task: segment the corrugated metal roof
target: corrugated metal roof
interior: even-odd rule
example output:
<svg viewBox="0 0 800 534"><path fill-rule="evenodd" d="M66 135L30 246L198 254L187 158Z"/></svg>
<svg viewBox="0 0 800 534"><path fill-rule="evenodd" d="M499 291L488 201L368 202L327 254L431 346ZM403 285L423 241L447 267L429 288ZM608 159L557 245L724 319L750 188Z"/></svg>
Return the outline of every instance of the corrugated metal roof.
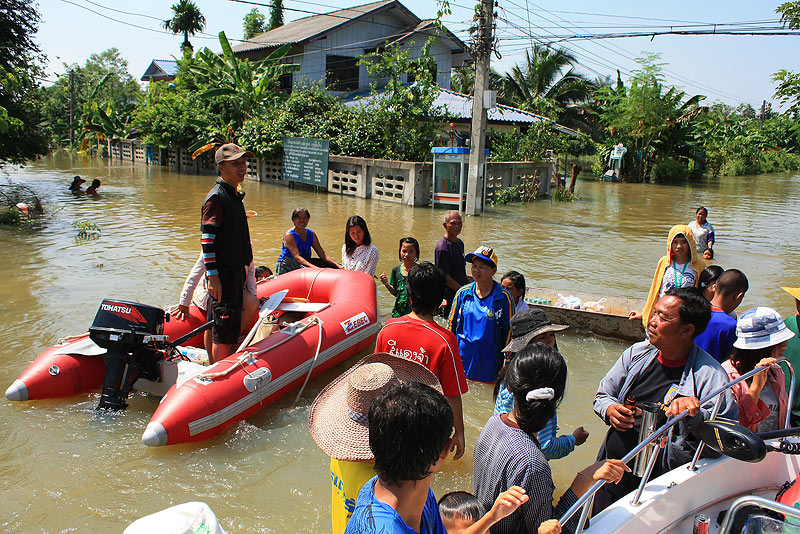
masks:
<svg viewBox="0 0 800 534"><path fill-rule="evenodd" d="M544 116L507 106L499 104L495 107L487 110L487 118L489 122L522 123L530 124L544 121L552 123L553 128L569 135L575 136L579 135L577 131L559 124ZM448 116L452 119L472 119L472 106L473 100L471 96L440 88L439 92L432 105L444 107ZM375 95L371 95L345 103L349 106L369 106Z"/></svg>
<svg viewBox="0 0 800 534"><path fill-rule="evenodd" d="M302 42L329 31L339 26L395 3L415 19L415 23L419 23L419 19L395 0L383 0L378 2L343 9L325 14L310 16L295 20L284 25L254 37L247 42L233 47L234 53L239 53L282 45Z"/></svg>
<svg viewBox="0 0 800 534"><path fill-rule="evenodd" d="M140 80L144 81L148 81L152 78L157 78L173 77L177 75L178 67L177 61L173 60L162 60L154 59Z"/></svg>

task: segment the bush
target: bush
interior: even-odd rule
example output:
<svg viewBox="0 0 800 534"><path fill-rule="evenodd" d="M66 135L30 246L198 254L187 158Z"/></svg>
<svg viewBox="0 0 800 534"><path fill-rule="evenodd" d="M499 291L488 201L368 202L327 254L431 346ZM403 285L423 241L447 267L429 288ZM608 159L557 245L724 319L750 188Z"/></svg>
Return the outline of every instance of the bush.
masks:
<svg viewBox="0 0 800 534"><path fill-rule="evenodd" d="M570 202L574 201L576 197L570 190L560 184L553 193L552 197L554 201L565 202Z"/></svg>
<svg viewBox="0 0 800 534"><path fill-rule="evenodd" d="M654 165L650 174L651 182L664 184L669 183L674 183L686 180L689 174L689 170L686 164L672 158L663 158Z"/></svg>

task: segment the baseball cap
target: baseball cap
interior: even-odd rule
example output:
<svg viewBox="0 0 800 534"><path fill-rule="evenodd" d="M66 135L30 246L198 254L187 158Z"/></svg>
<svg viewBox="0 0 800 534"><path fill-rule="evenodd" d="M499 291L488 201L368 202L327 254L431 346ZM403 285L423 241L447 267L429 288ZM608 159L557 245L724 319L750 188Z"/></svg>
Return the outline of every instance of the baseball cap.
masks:
<svg viewBox="0 0 800 534"><path fill-rule="evenodd" d="M492 247L482 245L478 247L474 253L469 253L465 255L465 261L471 263L474 258L477 257L492 264L496 269L498 260L497 256Z"/></svg>
<svg viewBox="0 0 800 534"><path fill-rule="evenodd" d="M255 156L253 152L245 150L233 143L227 143L218 148L215 154L215 162L218 164L224 161L231 161L236 160L242 157L254 158Z"/></svg>

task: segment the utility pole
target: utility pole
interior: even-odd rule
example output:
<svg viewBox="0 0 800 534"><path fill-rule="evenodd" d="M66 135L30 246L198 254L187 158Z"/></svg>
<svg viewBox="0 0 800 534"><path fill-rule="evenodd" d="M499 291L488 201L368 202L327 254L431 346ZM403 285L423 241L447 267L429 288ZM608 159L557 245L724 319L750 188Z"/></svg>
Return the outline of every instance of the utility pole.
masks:
<svg viewBox="0 0 800 534"><path fill-rule="evenodd" d="M73 127L74 115L74 70L69 70L70 96L70 112L69 116L70 126L69 124L70 132L70 150L74 145L74 131Z"/></svg>
<svg viewBox="0 0 800 534"><path fill-rule="evenodd" d="M490 61L493 43L494 0L481 0L480 17L477 34L474 41L475 45L475 70L470 147L469 169L467 183L466 215L479 215L483 208L482 203L481 171L483 170L487 112L484 103L484 93L488 88L488 84Z"/></svg>
<svg viewBox="0 0 800 534"><path fill-rule="evenodd" d="M766 101L764 100L763 99L762 104L760 110L759 118L760 124L759 129L763 129L763 124L765 119L766 113Z"/></svg>

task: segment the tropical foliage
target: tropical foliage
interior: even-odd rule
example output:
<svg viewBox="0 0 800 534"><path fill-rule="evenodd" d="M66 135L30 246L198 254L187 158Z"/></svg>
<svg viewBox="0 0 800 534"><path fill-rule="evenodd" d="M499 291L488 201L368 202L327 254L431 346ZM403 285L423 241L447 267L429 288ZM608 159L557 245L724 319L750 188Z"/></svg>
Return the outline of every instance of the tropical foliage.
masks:
<svg viewBox="0 0 800 534"><path fill-rule="evenodd" d="M256 8L254 8L246 14L243 20L243 39L248 40L266 31L267 30L266 21L266 17Z"/></svg>
<svg viewBox="0 0 800 534"><path fill-rule="evenodd" d="M193 48L189 40L189 36L202 31L205 27L206 21L199 8L192 0L180 0L171 6L173 13L172 18L163 21L163 27L174 34L183 34L184 40L181 46L181 51L192 50Z"/></svg>
<svg viewBox="0 0 800 534"><path fill-rule="evenodd" d="M39 17L32 0L5 0L0 11L0 85L0 157L0 167L5 163L19 163L45 153L48 147L48 138L42 125L43 119L42 113L43 101L37 78L43 75L42 65L44 58L33 39L38 27Z"/></svg>

